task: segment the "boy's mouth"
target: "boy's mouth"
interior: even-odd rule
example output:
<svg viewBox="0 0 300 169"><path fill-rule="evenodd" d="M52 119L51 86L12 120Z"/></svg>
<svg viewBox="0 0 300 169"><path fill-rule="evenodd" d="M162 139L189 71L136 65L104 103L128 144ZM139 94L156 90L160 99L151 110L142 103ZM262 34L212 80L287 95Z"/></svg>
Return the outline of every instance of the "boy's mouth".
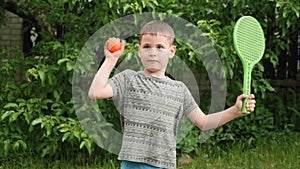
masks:
<svg viewBox="0 0 300 169"><path fill-rule="evenodd" d="M156 62L160 62L157 60L149 60L147 61Z"/></svg>

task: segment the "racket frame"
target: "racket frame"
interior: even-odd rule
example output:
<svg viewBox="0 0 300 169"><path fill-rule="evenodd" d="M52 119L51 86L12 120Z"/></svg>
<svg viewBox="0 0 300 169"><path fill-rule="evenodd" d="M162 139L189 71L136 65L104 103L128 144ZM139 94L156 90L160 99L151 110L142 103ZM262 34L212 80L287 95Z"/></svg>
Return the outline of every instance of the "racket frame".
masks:
<svg viewBox="0 0 300 169"><path fill-rule="evenodd" d="M262 57L265 49L265 38L260 24L254 17L250 16L242 16L237 22L234 28L233 37L234 47L239 57L242 62L243 66L243 94L250 96L251 92L251 83L252 71L255 64L260 61ZM260 45L263 45L262 49L263 49L260 54L262 56L257 57L257 58L254 62L248 61L242 56L239 49L238 50L237 31L238 31L237 28L242 22L242 21L246 19L252 19L251 23L252 22L255 22L256 26L257 26L260 28L260 32L258 33L261 33L263 37L263 43ZM247 98L243 100L242 111L242 113L246 114L250 114L250 112L246 109L246 105L247 101L251 98Z"/></svg>

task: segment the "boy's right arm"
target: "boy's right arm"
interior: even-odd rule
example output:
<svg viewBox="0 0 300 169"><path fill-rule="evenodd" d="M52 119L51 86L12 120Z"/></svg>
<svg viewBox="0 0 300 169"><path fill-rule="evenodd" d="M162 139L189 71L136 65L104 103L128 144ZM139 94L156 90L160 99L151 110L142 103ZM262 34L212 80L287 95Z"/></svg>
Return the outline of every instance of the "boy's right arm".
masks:
<svg viewBox="0 0 300 169"><path fill-rule="evenodd" d="M118 60L122 55L124 51L124 43L122 40L121 45L121 49L117 51L112 53L107 49L106 48L105 57L106 57L105 60L98 71L97 72L93 80L88 93L89 97L93 99L102 99L109 98L113 96L113 92L112 88L109 83L108 84L110 74L115 66ZM107 43L109 41L108 39Z"/></svg>

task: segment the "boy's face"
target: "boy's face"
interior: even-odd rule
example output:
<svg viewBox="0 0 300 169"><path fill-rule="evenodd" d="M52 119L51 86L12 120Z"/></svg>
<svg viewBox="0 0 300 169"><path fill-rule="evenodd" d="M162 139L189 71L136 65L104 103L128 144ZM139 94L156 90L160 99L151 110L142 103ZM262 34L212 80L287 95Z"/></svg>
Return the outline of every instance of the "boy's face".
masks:
<svg viewBox="0 0 300 169"><path fill-rule="evenodd" d="M160 35L144 34L141 39L140 43L138 47L139 55L141 59L141 61L145 69L144 71L147 73L152 74L158 76L164 76L165 71L168 63L168 60L174 56L176 49L176 47L171 45L169 40L166 36Z"/></svg>

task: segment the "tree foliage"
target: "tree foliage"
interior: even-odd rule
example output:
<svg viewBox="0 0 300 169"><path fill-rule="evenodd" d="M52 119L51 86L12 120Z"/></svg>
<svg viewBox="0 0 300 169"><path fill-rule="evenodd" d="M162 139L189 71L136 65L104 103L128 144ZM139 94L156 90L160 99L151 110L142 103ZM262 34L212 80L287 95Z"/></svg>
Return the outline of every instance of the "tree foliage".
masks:
<svg viewBox="0 0 300 169"><path fill-rule="evenodd" d="M251 144L258 137L266 135L270 131L289 128L291 124L295 124L295 118L299 118L299 95L290 89L294 101L285 106L282 98L275 95L274 90L266 76L265 67L269 66L275 70L279 64L280 57L285 57L293 52L293 46L298 43L299 29L299 1L272 0L268 1L248 0L214 0L204 1L170 0L161 1L153 0L109 0L105 1L89 0L48 0L44 1L28 0L3 0L0 7L1 25L5 24L5 10L15 13L24 19L24 34L30 35L34 27L37 37L34 46L32 42L27 41L23 49L8 49L2 48L0 52L1 57L0 112L0 153L7 155L11 152L16 152L24 150L40 154L42 156L51 156L58 155L66 146L71 151L82 151L83 147L91 155L95 146L92 140L81 128L74 111L72 98L71 83L75 63L80 50L91 35L104 25L119 18L130 14L148 12L167 13L183 18L202 30L216 48L226 72L228 97L227 98L227 105L232 105L237 95L241 92L242 66L233 48L232 37L233 27L238 18L244 15L251 15L257 18L265 31L267 48L263 60L255 68L253 75L253 90L258 100L256 114L238 120L216 130L211 140L212 144L229 141L236 141L241 138L246 139ZM198 143L197 139L199 131L193 131L186 139L177 146L182 152L188 153L194 150ZM193 53L182 43L182 48L177 51L179 55L190 55L185 61L192 67L199 71L205 72L202 63L197 62ZM100 105L104 110L104 115L115 127L120 128L118 118L109 111L114 111L111 101L103 101ZM204 110L209 109L209 100L202 99L201 105ZM209 89L202 97L209 97ZM12 60L10 54L12 50L15 55ZM134 47L129 41L129 46Z"/></svg>

